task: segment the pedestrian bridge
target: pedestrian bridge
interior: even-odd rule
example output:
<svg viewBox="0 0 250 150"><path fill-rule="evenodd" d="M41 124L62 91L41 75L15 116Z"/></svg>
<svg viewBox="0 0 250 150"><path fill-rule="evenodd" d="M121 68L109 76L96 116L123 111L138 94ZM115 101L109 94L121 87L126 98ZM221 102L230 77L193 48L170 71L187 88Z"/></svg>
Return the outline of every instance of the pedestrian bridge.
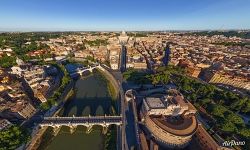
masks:
<svg viewBox="0 0 250 150"><path fill-rule="evenodd" d="M111 125L121 125L122 123L122 117L120 116L108 116L104 115L106 116L95 116L77 117L44 117L44 120L38 125L41 127L53 127L55 133L57 134L62 126L67 126L70 128L70 132L73 133L75 130L77 126L81 125L87 127L87 128L86 132L89 133L91 132L93 126L95 125L99 125L103 127L103 132L104 134L107 133L108 127Z"/></svg>

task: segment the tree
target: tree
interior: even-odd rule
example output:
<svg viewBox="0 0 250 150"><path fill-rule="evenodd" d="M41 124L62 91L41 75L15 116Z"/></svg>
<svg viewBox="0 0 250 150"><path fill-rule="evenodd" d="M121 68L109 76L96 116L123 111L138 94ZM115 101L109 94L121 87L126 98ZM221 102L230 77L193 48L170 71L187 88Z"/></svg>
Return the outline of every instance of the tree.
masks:
<svg viewBox="0 0 250 150"><path fill-rule="evenodd" d="M206 98L201 100L198 102L202 105L200 106L205 106L206 108L207 104L209 104L213 101L211 99L207 98Z"/></svg>
<svg viewBox="0 0 250 150"><path fill-rule="evenodd" d="M46 102L41 104L40 105L40 109L44 110L48 110L50 107L48 102Z"/></svg>
<svg viewBox="0 0 250 150"><path fill-rule="evenodd" d="M5 54L0 58L0 66L4 68L8 68L13 66L16 65L16 58L13 56L9 56Z"/></svg>
<svg viewBox="0 0 250 150"><path fill-rule="evenodd" d="M226 115L224 115L226 120L231 122L241 127L245 126L244 125L244 120L238 115L232 112L229 111L224 114Z"/></svg>
<svg viewBox="0 0 250 150"><path fill-rule="evenodd" d="M242 136L248 138L250 138L250 129L245 127L246 128L242 128L238 130L240 131L238 133Z"/></svg>
<svg viewBox="0 0 250 150"><path fill-rule="evenodd" d="M247 98L239 98L241 99L237 99L232 102L231 101L230 108L233 110L241 110L241 109L246 102L247 100Z"/></svg>
<svg viewBox="0 0 250 150"><path fill-rule="evenodd" d="M228 110L223 106L214 104L210 104L209 106L208 104L208 109L207 109L209 113L210 113L215 116L218 117L224 118L224 113Z"/></svg>
<svg viewBox="0 0 250 150"><path fill-rule="evenodd" d="M17 126L12 126L6 130L1 131L0 134L0 150L13 150L20 146L22 144L27 142L30 138L27 131Z"/></svg>
<svg viewBox="0 0 250 150"><path fill-rule="evenodd" d="M241 109L242 112L245 113L250 112L250 99L248 99L245 103Z"/></svg>
<svg viewBox="0 0 250 150"><path fill-rule="evenodd" d="M151 76L144 72L137 71L134 69L128 69L127 71L123 73L123 76L125 80L135 82L137 84L141 84L150 83L151 81Z"/></svg>
<svg viewBox="0 0 250 150"><path fill-rule="evenodd" d="M237 129L235 125L231 122L227 120L223 119L219 121L218 125L221 130L225 132L235 132Z"/></svg>
<svg viewBox="0 0 250 150"><path fill-rule="evenodd" d="M192 93L187 96L189 100L193 101L194 103L197 99L197 95L194 93Z"/></svg>
<svg viewBox="0 0 250 150"><path fill-rule="evenodd" d="M151 79L152 84L156 85L157 84L161 84L159 83L163 84L167 84L168 83L170 78L170 74L167 72L163 72L165 73L159 73L150 75L148 78L150 81Z"/></svg>

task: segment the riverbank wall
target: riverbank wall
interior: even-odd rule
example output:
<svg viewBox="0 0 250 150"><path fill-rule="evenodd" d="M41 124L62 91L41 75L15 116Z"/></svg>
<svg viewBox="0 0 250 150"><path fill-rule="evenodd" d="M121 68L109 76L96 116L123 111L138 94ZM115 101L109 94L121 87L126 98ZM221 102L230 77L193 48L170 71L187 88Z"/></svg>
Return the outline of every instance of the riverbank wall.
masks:
<svg viewBox="0 0 250 150"><path fill-rule="evenodd" d="M45 127L41 129L40 130L39 125L38 125L33 129L32 134L32 138L30 142L26 144L26 145L23 150L37 150L40 145L42 141L42 137L46 131L47 131L48 127ZM57 116L59 114L61 106L63 106L66 101L69 97L68 93L73 89L74 85L74 81L72 79L69 84L66 87L60 98L59 103L58 105L53 107L46 112L44 116L48 117L51 116Z"/></svg>
<svg viewBox="0 0 250 150"><path fill-rule="evenodd" d="M111 83L114 88L116 93L115 93L118 98L119 93L119 89L118 91L119 87L119 86L116 79L114 78L112 74L102 67L98 67L98 69L102 74L103 72L103 74L107 80Z"/></svg>

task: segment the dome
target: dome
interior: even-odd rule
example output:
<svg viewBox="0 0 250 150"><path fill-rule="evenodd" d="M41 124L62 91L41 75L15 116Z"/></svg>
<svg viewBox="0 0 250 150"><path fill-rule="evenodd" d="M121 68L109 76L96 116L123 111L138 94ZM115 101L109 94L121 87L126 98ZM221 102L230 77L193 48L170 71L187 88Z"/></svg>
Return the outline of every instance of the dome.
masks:
<svg viewBox="0 0 250 150"><path fill-rule="evenodd" d="M126 36L126 32L124 31L122 31L121 35L124 36Z"/></svg>

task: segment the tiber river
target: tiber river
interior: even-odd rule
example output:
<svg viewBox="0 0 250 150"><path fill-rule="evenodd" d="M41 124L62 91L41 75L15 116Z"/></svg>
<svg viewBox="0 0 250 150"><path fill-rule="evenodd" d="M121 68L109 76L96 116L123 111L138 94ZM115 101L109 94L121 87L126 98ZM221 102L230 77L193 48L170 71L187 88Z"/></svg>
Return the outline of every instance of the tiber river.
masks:
<svg viewBox="0 0 250 150"><path fill-rule="evenodd" d="M103 76L98 72L85 78L77 80L74 87L75 95L68 101L60 112L59 116L79 116L98 115L111 114L111 97L108 91L107 83ZM49 135L46 140L53 139L48 142L42 143L45 145L40 145L39 149L52 150L104 150L104 145L105 135L102 134L102 126L94 126L92 131L88 134L85 132L86 128L83 126L78 126L76 130L73 134L70 134L70 129L67 127L62 127L60 131L57 136L53 138ZM49 127L48 130L53 131Z"/></svg>

